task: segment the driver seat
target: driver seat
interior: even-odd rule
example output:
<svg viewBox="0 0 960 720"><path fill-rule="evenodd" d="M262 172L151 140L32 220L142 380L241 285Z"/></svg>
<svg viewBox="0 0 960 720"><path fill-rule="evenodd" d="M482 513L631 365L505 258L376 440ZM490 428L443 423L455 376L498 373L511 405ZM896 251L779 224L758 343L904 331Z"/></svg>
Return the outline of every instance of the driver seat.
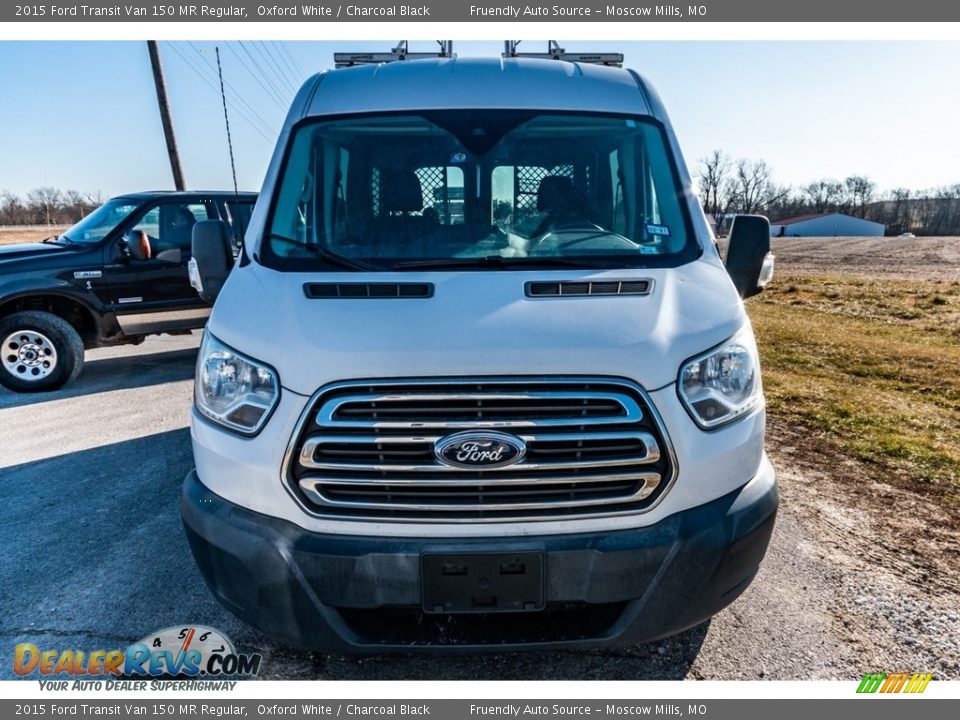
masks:
<svg viewBox="0 0 960 720"><path fill-rule="evenodd" d="M574 186L570 177L558 175L548 175L541 180L537 192L537 211L545 215L534 232L533 237L541 236L554 229L576 221L586 221L589 215L582 195Z"/></svg>

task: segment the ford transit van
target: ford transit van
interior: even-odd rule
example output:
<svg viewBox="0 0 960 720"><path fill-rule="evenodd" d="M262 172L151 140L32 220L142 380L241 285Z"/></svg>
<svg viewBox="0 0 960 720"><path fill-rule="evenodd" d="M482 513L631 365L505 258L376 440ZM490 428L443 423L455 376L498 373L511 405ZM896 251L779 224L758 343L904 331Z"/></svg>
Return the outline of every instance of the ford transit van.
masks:
<svg viewBox="0 0 960 720"><path fill-rule="evenodd" d="M353 652L627 645L675 634L708 618L740 596L757 573L772 531L778 500L775 473L764 452L765 413L757 348L742 298L758 292L771 273L768 224L763 217L737 217L724 262L706 222L664 107L649 83L634 71L583 62L518 58L461 59L447 57L365 65L320 73L302 87L289 112L235 267L225 226L211 219L194 228L195 283L214 305L198 358L192 433L196 467L183 484L181 510L190 546L212 592L237 616L281 642L300 647Z"/></svg>

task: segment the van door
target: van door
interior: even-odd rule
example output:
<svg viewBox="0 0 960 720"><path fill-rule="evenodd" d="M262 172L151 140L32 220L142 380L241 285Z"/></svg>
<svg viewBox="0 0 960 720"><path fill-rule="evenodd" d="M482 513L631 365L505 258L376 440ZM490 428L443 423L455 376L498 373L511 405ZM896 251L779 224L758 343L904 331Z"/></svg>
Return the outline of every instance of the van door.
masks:
<svg viewBox="0 0 960 720"><path fill-rule="evenodd" d="M105 269L110 298L110 307L117 315L118 323L126 335L134 335L183 330L203 327L211 309L201 301L189 283L187 266L191 253L192 228L197 221L216 218L216 212L211 199L192 199L176 201L163 201L147 206L134 223L107 249L108 259Z"/></svg>

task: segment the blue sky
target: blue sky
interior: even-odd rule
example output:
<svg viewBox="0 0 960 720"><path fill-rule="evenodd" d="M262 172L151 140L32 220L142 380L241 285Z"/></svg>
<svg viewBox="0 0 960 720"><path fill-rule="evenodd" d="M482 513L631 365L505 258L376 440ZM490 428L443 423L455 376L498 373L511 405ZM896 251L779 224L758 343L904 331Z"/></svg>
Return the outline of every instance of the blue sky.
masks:
<svg viewBox="0 0 960 720"><path fill-rule="evenodd" d="M866 174L884 191L895 187L922 188L960 182L960 42L697 42L561 42L568 50L625 52L627 65L648 76L666 102L690 168L716 147L731 155L767 160L778 183L798 185L819 178ZM172 187L145 42L4 42L0 42L0 189L21 193L42 185L113 195L134 190ZM367 50L388 48L389 42L161 42L161 48L187 183L194 188L228 188L231 180L220 95L206 83L214 83L214 46L219 44L228 93L240 189L258 189L295 84L331 64L334 50ZM456 42L459 56L498 55L502 42ZM539 50L542 44L529 41L520 49ZM428 50L430 42L417 42L411 49Z"/></svg>

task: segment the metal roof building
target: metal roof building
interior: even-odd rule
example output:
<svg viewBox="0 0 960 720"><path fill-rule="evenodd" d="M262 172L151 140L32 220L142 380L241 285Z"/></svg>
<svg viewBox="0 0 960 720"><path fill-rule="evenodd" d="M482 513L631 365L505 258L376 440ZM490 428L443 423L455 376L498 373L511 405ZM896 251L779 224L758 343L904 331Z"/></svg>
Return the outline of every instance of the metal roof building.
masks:
<svg viewBox="0 0 960 720"><path fill-rule="evenodd" d="M771 237L839 237L850 236L879 237L884 235L885 228L883 224L844 214L836 213L807 214L771 221Z"/></svg>

